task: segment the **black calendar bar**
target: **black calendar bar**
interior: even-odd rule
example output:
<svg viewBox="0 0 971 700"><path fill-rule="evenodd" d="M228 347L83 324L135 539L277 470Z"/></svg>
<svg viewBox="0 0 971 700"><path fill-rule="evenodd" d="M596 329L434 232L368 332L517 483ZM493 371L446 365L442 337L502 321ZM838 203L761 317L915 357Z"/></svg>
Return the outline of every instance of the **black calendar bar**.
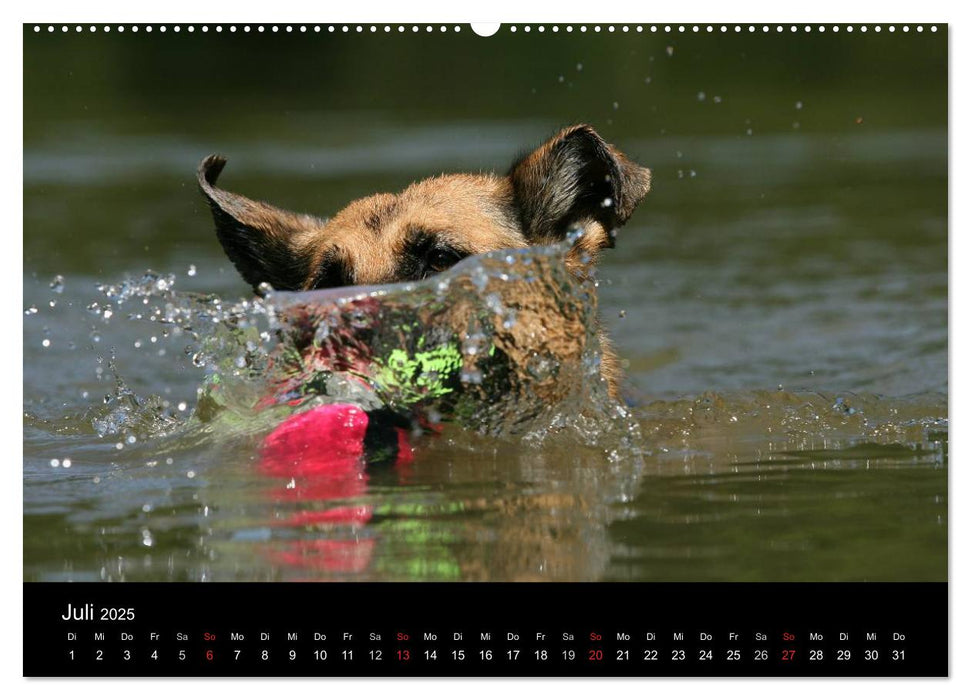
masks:
<svg viewBox="0 0 971 700"><path fill-rule="evenodd" d="M628 676L653 677L699 676L800 677L814 676L947 676L947 583L776 584L435 584L429 583L71 584L33 583L24 585L25 676Z"/></svg>

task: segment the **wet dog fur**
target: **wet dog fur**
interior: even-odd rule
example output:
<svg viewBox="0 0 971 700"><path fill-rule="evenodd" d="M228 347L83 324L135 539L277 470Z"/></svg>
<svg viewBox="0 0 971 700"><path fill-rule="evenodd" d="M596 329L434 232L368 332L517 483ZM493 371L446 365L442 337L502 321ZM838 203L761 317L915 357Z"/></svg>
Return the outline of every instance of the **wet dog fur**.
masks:
<svg viewBox="0 0 971 700"><path fill-rule="evenodd" d="M449 174L418 181L399 194L376 194L354 201L328 220L290 212L220 189L215 184L227 161L219 155L209 155L198 168L198 183L213 213L218 239L241 275L259 293L264 282L277 290L305 290L353 285L372 285L423 279L442 271L466 257L500 249L516 249L562 241L571 231L582 230L567 258L568 269L580 278L588 276L602 249L613 247L615 231L626 223L651 186L651 170L634 163L586 124L565 128L536 149L517 160L506 174ZM619 363L606 337L600 332L603 354L601 373L616 397L620 378Z"/></svg>

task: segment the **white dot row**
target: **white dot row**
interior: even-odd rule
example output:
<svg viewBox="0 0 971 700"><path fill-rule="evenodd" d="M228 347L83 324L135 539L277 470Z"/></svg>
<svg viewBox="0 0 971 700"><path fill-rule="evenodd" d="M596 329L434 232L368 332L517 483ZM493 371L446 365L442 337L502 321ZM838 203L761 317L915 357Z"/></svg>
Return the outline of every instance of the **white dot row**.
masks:
<svg viewBox="0 0 971 700"><path fill-rule="evenodd" d="M226 26L190 25L183 27L179 25L153 27L149 25L144 26L134 25L127 27L123 25L104 25L100 30L107 33L114 31L121 33L128 31L135 33L141 31L150 33L156 30L162 33L169 31L176 33L184 31L191 33L198 31L205 33L212 31L219 33L226 31L233 33L241 31L245 33L254 32L266 32L277 33L281 31L288 33L298 32L302 33L341 32L347 33L352 31L377 33L381 29L375 25L367 27L360 25L287 25L283 26L275 25L266 26L262 25L244 25L240 27L233 25ZM73 27L66 25L47 25L46 31L52 33L58 30L65 33L70 32ZM396 25L397 32L405 32L408 28L413 32L420 32L422 27L415 25L408 26ZM433 32L436 28L443 32L448 32L449 26L424 26L425 32ZM93 33L99 31L99 27L91 24L87 30ZM79 34L84 31L84 27L77 25L72 29ZM389 25L383 25L383 32L391 32L394 28ZM39 33L44 29L39 25L34 25L34 32ZM454 32L461 32L461 26L453 26Z"/></svg>
<svg viewBox="0 0 971 700"><path fill-rule="evenodd" d="M511 25L506 28L513 34L520 30L527 33L534 30L542 34L548 29L555 34L561 31L570 33L576 30L582 33L590 31L597 33L602 31L627 33L633 31L637 33L693 33L736 32L760 33L806 32L833 33L858 31L864 33L871 31L878 33L885 30L891 34L899 30L907 34L912 28L917 32L925 32L925 26L895 25L816 25L666 25L637 25L577 26L523 26ZM447 32L450 27L443 25L394 25L295 25L254 25L202 26L187 25L184 30L190 33L197 31L206 33L211 30L217 32L266 32L277 33L281 31L288 33L354 32L361 33L367 31L371 33L396 31L402 33L409 30L415 34L423 29L429 33L434 31ZM141 26L105 25L99 28L106 33L113 31L120 33L127 31L134 33L141 31L151 33L155 30L162 33L169 31L180 33L184 29L179 25L154 27L150 25ZM46 32L53 33L59 29L64 33L70 32L72 27L65 25L46 25ZM85 28L76 24L72 29L80 34ZM98 26L90 25L87 30L93 33L99 31ZM34 25L34 32L39 33L44 30L40 25ZM928 31L937 32L939 27L931 24ZM454 32L461 32L461 27L457 25L452 28Z"/></svg>
<svg viewBox="0 0 971 700"><path fill-rule="evenodd" d="M739 33L746 31L750 33L760 32L767 33L774 31L781 33L787 30L794 34L801 30L807 33L815 31L822 33L829 31L836 33L842 30L851 34L855 29L853 25L820 25L816 26L780 25L653 25L647 26L637 25L632 28L639 33L646 31L653 33L699 33L703 32L712 33L718 31L725 33L732 31ZM859 25L857 29L864 33L871 29L878 33L885 28L881 25ZM606 25L606 31L613 32L619 30L625 33L631 31L632 27L625 25L618 26ZM899 29L904 32L911 32L911 25L902 25ZM898 29L894 24L884 27L891 33ZM595 32L601 32L604 28L595 24L591 29ZM587 32L590 28L582 24L577 29L581 32ZM923 32L926 28L920 24L913 28L918 32ZM509 26L509 32L517 32L517 25ZM931 32L938 32L938 27L934 25L929 27ZM541 33L547 29L543 26L539 26L535 29ZM574 27L567 25L565 31L570 32L574 31ZM525 25L522 30L528 33L532 28ZM550 28L554 33L560 30L557 25Z"/></svg>

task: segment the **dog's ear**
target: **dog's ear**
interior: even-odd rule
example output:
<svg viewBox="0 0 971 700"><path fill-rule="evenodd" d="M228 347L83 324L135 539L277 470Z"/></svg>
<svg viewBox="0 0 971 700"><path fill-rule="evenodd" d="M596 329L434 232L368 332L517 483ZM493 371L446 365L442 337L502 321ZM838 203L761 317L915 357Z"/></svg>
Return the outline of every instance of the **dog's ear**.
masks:
<svg viewBox="0 0 971 700"><path fill-rule="evenodd" d="M577 125L565 129L513 165L510 175L524 231L530 243L550 243L562 239L574 225L583 226L592 220L602 225L603 231L594 247L612 247L611 231L624 224L650 188L651 172L628 159L618 150L606 142L589 125Z"/></svg>
<svg viewBox="0 0 971 700"><path fill-rule="evenodd" d="M201 162L198 169L199 186L212 211L218 238L228 256L246 281L257 290L264 281L277 290L295 290L301 288L308 275L310 255L299 248L298 234L315 230L323 226L324 222L312 216L291 213L218 188L215 184L227 161L219 155L210 155Z"/></svg>

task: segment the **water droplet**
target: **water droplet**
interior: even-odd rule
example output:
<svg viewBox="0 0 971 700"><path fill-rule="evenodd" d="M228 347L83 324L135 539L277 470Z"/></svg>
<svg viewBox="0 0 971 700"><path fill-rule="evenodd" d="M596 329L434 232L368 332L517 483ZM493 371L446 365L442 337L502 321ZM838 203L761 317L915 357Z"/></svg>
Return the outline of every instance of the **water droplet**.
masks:
<svg viewBox="0 0 971 700"><path fill-rule="evenodd" d="M55 458L50 460L50 466L55 468L60 466L60 460Z"/></svg>
<svg viewBox="0 0 971 700"><path fill-rule="evenodd" d="M504 307L498 294L493 293L486 296L485 301L487 308L495 314L502 314L504 310Z"/></svg>
<svg viewBox="0 0 971 700"><path fill-rule="evenodd" d="M618 110L619 108L619 103L615 101L612 106L614 110Z"/></svg>
<svg viewBox="0 0 971 700"><path fill-rule="evenodd" d="M578 72L583 70L583 64L581 63L577 63L576 65L576 69Z"/></svg>
<svg viewBox="0 0 971 700"><path fill-rule="evenodd" d="M462 383L473 384L481 384L483 379L481 371L475 369L470 370L463 370L460 375L460 380Z"/></svg>
<svg viewBox="0 0 971 700"><path fill-rule="evenodd" d="M184 412L186 410L187 406L186 402L183 401L178 403L177 407L180 412Z"/></svg>
<svg viewBox="0 0 971 700"><path fill-rule="evenodd" d="M51 343L50 339L49 339L44 338L42 342L42 346L46 348L50 347Z"/></svg>
<svg viewBox="0 0 971 700"><path fill-rule="evenodd" d="M567 240L570 245L575 245L582 237L585 231L581 228L575 228L577 229L572 229L567 232Z"/></svg>
<svg viewBox="0 0 971 700"><path fill-rule="evenodd" d="M194 277L196 275L197 271L196 267L194 264L190 264L190 265L187 271L187 275L190 277Z"/></svg>
<svg viewBox="0 0 971 700"><path fill-rule="evenodd" d="M529 373L536 378L542 380L549 377L557 365L555 361L548 357L537 353L528 359L526 363L526 368Z"/></svg>
<svg viewBox="0 0 971 700"><path fill-rule="evenodd" d="M65 468L71 468L72 464L72 460L70 458L66 458L62 460L62 467Z"/></svg>
<svg viewBox="0 0 971 700"><path fill-rule="evenodd" d="M471 271L470 276L473 283L480 291L484 291L489 282L489 275L481 265L476 267Z"/></svg>
<svg viewBox="0 0 971 700"><path fill-rule="evenodd" d="M667 46L665 50L668 56L673 56L674 51L674 47L672 46Z"/></svg>
<svg viewBox="0 0 971 700"><path fill-rule="evenodd" d="M64 287L64 278L60 275L56 275L52 280L49 285L51 290L58 294L62 294Z"/></svg>
<svg viewBox="0 0 971 700"><path fill-rule="evenodd" d="M196 472L192 470L190 470L186 472L186 474L187 478L191 479L195 478L196 474Z"/></svg>
<svg viewBox="0 0 971 700"><path fill-rule="evenodd" d="M797 110L801 110L803 106L803 105L802 101L797 101L795 104L795 109Z"/></svg>
<svg viewBox="0 0 971 700"><path fill-rule="evenodd" d="M475 332L467 335L466 334L462 349L463 354L473 356L480 354L484 350L487 339L483 333L479 332Z"/></svg>
<svg viewBox="0 0 971 700"><path fill-rule="evenodd" d="M700 101L705 101L706 97L706 93L703 91L699 91L697 94L697 100Z"/></svg>
<svg viewBox="0 0 971 700"><path fill-rule="evenodd" d="M129 444L133 444L137 442L137 437L134 435L131 435L127 436L126 441Z"/></svg>

